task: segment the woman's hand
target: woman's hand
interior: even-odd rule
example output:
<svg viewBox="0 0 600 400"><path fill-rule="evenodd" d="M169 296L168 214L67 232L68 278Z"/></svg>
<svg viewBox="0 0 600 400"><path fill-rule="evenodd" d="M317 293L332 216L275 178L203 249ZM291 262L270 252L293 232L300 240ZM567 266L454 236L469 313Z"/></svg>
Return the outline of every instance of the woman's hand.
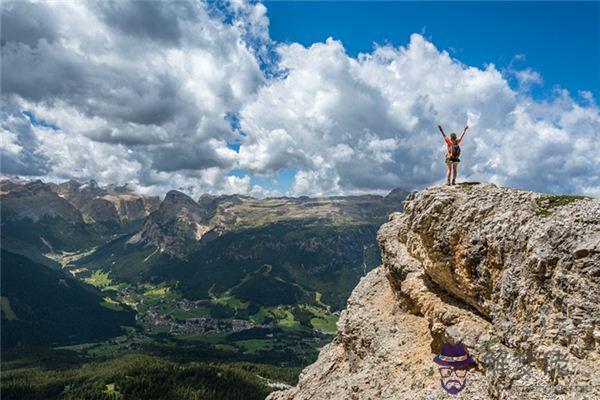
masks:
<svg viewBox="0 0 600 400"><path fill-rule="evenodd" d="M461 135L460 139L458 140L461 140L461 142L464 137L466 133L466 132L469 128L469 126L467 125L465 125L463 132Z"/></svg>

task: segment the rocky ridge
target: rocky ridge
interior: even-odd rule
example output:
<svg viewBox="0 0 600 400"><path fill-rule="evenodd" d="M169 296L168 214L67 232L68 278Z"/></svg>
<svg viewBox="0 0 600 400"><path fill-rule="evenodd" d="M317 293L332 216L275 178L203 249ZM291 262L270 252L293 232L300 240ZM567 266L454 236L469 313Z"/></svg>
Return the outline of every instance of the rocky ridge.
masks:
<svg viewBox="0 0 600 400"><path fill-rule="evenodd" d="M312 198L304 196L295 198L283 197L259 199L242 195L218 195L204 194L196 200L177 190L170 190L162 201L157 197L146 196L135 193L126 185L115 185L99 186L94 180L84 183L72 180L57 184L15 179L0 180L0 194L2 206L3 221L14 221L17 225L3 232L3 244L7 244L11 236L17 236L19 241L13 248L21 246L25 242L34 242L35 246L57 252L96 246L121 235L130 235L125 243L136 248L150 248L180 260L185 260L208 242L227 233L261 229L276 225L284 230L317 229L324 227L335 227L343 231L349 228L363 235L365 229L372 230L384 221L389 213L401 208L401 202L408 192L397 188L386 196L371 195ZM28 221L35 224L41 221L51 226L43 228L56 231L53 235L45 234L41 235L34 229L30 229L31 235L23 235L19 226ZM62 231L68 231L71 237L86 237L73 246L63 243ZM54 229L52 220L58 218L64 226ZM304 245L315 247L313 241Z"/></svg>
<svg viewBox="0 0 600 400"><path fill-rule="evenodd" d="M35 181L24 183L17 183L7 180L0 181L0 195L3 219L10 221L15 221L23 219L28 219L35 223L44 217L57 218L61 218L73 224L79 223L83 223L83 219L77 209L67 201L55 194L49 186L40 181Z"/></svg>
<svg viewBox="0 0 600 400"><path fill-rule="evenodd" d="M469 372L467 387L454 398L502 399L600 399L600 294L600 200L570 196L552 196L483 184L433 187L409 196L404 204L404 213L391 214L389 222L381 227L378 236L384 264L364 277L354 291L341 315L334 341L323 348L317 361L304 370L296 387L272 394L268 399L441 399L450 396L441 389L436 365L431 361L444 342L462 342L478 365Z"/></svg>
<svg viewBox="0 0 600 400"><path fill-rule="evenodd" d="M304 197L293 198L285 197L259 199L242 195L216 195L204 194L196 201L182 192L174 190L169 191L157 210L149 215L140 231L128 240L128 244L140 244L157 247L161 251L179 259L184 259L205 243L227 232L255 229L279 223L291 224L295 223L304 226L330 225L339 227L362 226L381 220L390 212L398 209L408 192L396 188L387 196L372 195L314 198Z"/></svg>
<svg viewBox="0 0 600 400"><path fill-rule="evenodd" d="M10 180L0 180L0 195L5 206L3 210L9 218L20 219L28 219L35 223L44 217L60 217L72 223L82 221L87 224L111 222L115 224L125 224L129 222L143 219L157 208L161 200L157 197L138 195L125 186L110 185L106 187L100 187L94 180L84 184L71 180L59 184L51 183L45 183L40 180L30 181Z"/></svg>
<svg viewBox="0 0 600 400"><path fill-rule="evenodd" d="M184 258L187 253L196 248L196 245L214 228L210 224L210 219L214 213L210 208L203 207L188 196L178 191L172 190L166 194L165 198L156 211L149 215L140 231L128 240L129 244L143 243L147 245L153 245L159 248L161 252L165 252L179 258Z"/></svg>
<svg viewBox="0 0 600 400"><path fill-rule="evenodd" d="M94 180L84 184L71 180L60 184L49 184L53 191L73 205L80 211L87 222L104 222L111 221L119 223L124 223L145 218L149 214L157 209L160 203L160 199L155 196L145 196L139 195L130 190L127 186L109 185L105 187L100 187Z"/></svg>

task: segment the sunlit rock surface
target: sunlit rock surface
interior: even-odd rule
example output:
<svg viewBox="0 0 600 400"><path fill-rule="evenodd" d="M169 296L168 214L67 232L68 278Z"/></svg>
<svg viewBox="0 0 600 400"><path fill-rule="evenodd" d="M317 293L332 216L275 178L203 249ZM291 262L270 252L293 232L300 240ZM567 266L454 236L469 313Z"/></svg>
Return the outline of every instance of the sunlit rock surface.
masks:
<svg viewBox="0 0 600 400"><path fill-rule="evenodd" d="M378 240L382 251L383 265L363 278L354 291L338 323L336 338L322 350L317 361L304 370L296 387L272 394L269 399L446 399L450 396L441 388L437 369L432 360L444 342L462 342L478 365L468 373L466 388L453 399L600 399L600 327L600 200L539 194L485 184L431 187L408 197L404 204L404 213L395 213L379 231Z"/></svg>

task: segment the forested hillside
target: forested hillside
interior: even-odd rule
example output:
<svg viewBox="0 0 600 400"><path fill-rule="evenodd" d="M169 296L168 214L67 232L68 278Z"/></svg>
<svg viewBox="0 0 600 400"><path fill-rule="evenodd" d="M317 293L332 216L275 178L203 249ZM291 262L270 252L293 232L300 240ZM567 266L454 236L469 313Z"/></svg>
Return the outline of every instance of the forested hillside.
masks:
<svg viewBox="0 0 600 400"><path fill-rule="evenodd" d="M34 262L23 256L2 250L1 255L2 272L1 276L2 310L2 347L6 348L18 345L54 345L101 340L122 334L122 326L128 326L132 329L135 324L134 311L128 307L117 303L92 286L81 282L62 272Z"/></svg>

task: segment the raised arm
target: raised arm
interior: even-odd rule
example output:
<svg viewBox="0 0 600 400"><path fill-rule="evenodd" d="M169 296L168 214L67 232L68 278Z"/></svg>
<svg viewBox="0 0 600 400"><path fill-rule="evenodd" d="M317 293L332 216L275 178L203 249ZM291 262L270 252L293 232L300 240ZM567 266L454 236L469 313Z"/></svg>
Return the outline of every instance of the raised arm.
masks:
<svg viewBox="0 0 600 400"><path fill-rule="evenodd" d="M468 126L465 126L462 134L461 135L460 139L458 139L462 141L463 137L465 136L466 132L469 128Z"/></svg>
<svg viewBox="0 0 600 400"><path fill-rule="evenodd" d="M443 137L447 137L446 136L443 130L441 125L438 125L438 128L441 133L443 136Z"/></svg>

